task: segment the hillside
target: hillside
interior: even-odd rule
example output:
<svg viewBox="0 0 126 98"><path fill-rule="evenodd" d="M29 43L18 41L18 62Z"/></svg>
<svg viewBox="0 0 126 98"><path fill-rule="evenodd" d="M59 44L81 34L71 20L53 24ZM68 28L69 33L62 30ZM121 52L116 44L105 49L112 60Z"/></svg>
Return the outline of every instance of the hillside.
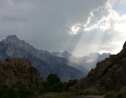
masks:
<svg viewBox="0 0 126 98"><path fill-rule="evenodd" d="M80 79L77 83L76 85L75 83L75 88L79 89L83 89L92 88L100 90L120 90L125 89L126 83L126 41L123 46L123 48L118 54L114 55L110 55L110 57L98 63L97 64L96 68L91 70L85 78Z"/></svg>

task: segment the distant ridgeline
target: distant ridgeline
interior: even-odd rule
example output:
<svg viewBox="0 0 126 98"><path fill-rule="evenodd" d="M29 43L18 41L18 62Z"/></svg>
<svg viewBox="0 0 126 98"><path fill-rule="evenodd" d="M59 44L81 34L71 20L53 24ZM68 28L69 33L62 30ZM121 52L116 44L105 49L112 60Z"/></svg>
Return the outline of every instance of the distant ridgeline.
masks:
<svg viewBox="0 0 126 98"><path fill-rule="evenodd" d="M82 57L76 57L66 51L62 51L64 52L53 52L52 54L59 57L65 58L69 60L69 65L70 65L83 72L84 70L87 74L92 68L95 68L97 63L103 60L104 60L104 59L109 57L110 53L102 53L104 54L96 53L91 53ZM75 64L70 64L73 63Z"/></svg>

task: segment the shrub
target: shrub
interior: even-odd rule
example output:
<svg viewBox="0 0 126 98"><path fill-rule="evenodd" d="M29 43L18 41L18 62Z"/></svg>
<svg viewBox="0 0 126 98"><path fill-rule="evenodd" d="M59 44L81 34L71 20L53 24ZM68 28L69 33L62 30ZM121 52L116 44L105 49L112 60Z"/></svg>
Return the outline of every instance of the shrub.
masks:
<svg viewBox="0 0 126 98"><path fill-rule="evenodd" d="M58 94L54 97L57 98L70 98L70 94L65 92L63 92Z"/></svg>
<svg viewBox="0 0 126 98"><path fill-rule="evenodd" d="M64 84L61 82L59 76L58 78L56 74L49 74L46 82L45 80L43 84L44 84L44 90L39 93L42 94L49 92L61 92L63 88Z"/></svg>
<svg viewBox="0 0 126 98"><path fill-rule="evenodd" d="M119 98L126 98L126 92L121 92L117 94L116 97Z"/></svg>
<svg viewBox="0 0 126 98"><path fill-rule="evenodd" d="M104 97L107 98L126 98L126 92L109 92L105 94Z"/></svg>
<svg viewBox="0 0 126 98"><path fill-rule="evenodd" d="M115 98L115 92L110 91L110 92L107 93L103 96L106 98Z"/></svg>
<svg viewBox="0 0 126 98"><path fill-rule="evenodd" d="M20 83L16 83L15 85L14 83L12 87L8 87L4 86L4 87L0 89L0 98L28 98L33 95L33 91L27 90L24 85Z"/></svg>
<svg viewBox="0 0 126 98"><path fill-rule="evenodd" d="M60 78L58 78L56 74L49 74L47 78L47 83L48 81L51 85L52 86L54 84L56 84L60 82Z"/></svg>

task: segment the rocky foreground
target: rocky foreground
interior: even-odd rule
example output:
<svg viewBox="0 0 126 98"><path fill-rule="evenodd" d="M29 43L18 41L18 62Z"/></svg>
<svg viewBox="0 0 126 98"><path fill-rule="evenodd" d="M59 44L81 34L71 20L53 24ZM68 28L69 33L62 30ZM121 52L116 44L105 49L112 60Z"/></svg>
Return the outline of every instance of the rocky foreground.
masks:
<svg viewBox="0 0 126 98"><path fill-rule="evenodd" d="M112 55L108 58L107 58L104 60L98 63L97 64L96 68L91 70L85 78L83 78L77 82L74 86L76 89L83 89L100 90L122 90L126 89L126 41L125 43L122 50L117 54L116 55Z"/></svg>
<svg viewBox="0 0 126 98"><path fill-rule="evenodd" d="M10 59L6 59L5 62L1 63L0 64L0 88L1 88L5 86L9 86L8 87L12 86L12 85L20 82L21 83L25 85L27 89L36 89L40 90L43 89L43 82L42 78L41 78L39 73L36 68L32 67L30 61L27 60L22 58L8 58Z"/></svg>

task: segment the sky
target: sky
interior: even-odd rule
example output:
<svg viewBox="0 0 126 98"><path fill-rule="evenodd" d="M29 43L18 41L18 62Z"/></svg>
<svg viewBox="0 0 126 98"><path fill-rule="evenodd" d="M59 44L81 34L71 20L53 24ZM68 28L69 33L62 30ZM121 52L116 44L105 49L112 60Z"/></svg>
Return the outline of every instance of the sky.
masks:
<svg viewBox="0 0 126 98"><path fill-rule="evenodd" d="M87 53L96 52L101 52L99 53L108 52L114 54L118 53L121 50L124 43L126 39L126 0L0 0L0 39L5 38L9 35L17 35L18 38L30 44L36 48L40 50L46 50L50 52L63 51L67 50L67 51L76 56L83 56L89 54Z"/></svg>

